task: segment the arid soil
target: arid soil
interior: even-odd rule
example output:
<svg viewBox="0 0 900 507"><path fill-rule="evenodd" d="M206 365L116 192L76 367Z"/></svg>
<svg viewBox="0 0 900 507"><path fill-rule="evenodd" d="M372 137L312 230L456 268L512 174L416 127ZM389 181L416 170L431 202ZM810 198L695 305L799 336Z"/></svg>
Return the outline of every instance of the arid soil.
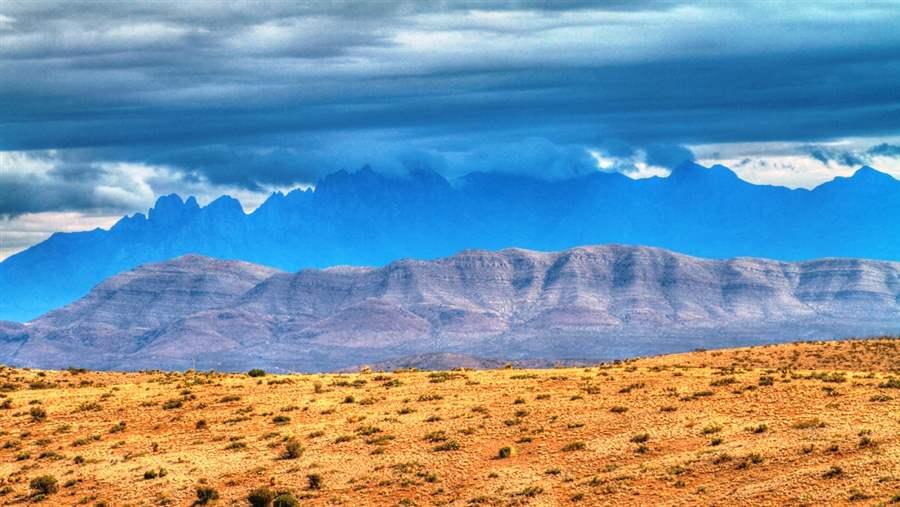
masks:
<svg viewBox="0 0 900 507"><path fill-rule="evenodd" d="M665 356L586 368L429 372L362 372L354 374L264 375L206 373L42 371L6 368L0 371L0 501L4 504L83 505L249 505L248 493L262 487L281 494L280 505L359 505L864 505L900 503L900 339L794 344Z"/></svg>

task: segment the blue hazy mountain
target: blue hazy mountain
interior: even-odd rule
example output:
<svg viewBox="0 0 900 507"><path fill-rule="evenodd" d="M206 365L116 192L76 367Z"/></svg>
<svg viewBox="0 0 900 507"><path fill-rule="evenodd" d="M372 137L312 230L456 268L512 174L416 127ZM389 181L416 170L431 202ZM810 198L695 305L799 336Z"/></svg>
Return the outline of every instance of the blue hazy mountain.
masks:
<svg viewBox="0 0 900 507"><path fill-rule="evenodd" d="M834 179L811 190L749 184L725 167L686 163L675 169L669 177L633 180L617 173L599 173L553 182L495 173L472 173L452 183L432 171L418 171L402 176L385 176L366 167L353 173L342 171L327 176L312 189L274 194L251 214L245 214L239 202L226 195L201 208L193 197L162 196L148 213L125 217L108 230L58 234L0 263L0 320L26 321L82 296L106 278L145 263L161 261L189 253L247 261L287 271L341 265L382 265L399 258L433 259L471 248L496 250L511 247L550 251L588 244L619 243L662 247L698 256L716 258L748 256L787 260L839 257L900 260L900 181L866 166L850 177Z"/></svg>

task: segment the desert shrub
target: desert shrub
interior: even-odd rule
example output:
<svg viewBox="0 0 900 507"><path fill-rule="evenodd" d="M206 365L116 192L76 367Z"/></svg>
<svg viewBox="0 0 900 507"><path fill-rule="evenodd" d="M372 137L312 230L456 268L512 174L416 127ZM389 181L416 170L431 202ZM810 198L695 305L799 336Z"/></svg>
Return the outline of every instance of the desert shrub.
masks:
<svg viewBox="0 0 900 507"><path fill-rule="evenodd" d="M448 451L455 451L460 449L461 445L457 441L453 440L449 440L435 447L432 449L439 452Z"/></svg>
<svg viewBox="0 0 900 507"><path fill-rule="evenodd" d="M852 502L857 501L865 500L871 498L871 495L865 492L858 489L851 489L850 494L847 499Z"/></svg>
<svg viewBox="0 0 900 507"><path fill-rule="evenodd" d="M304 449L300 442L296 438L292 437L285 442L285 450L282 456L285 459L296 459L303 453Z"/></svg>
<svg viewBox="0 0 900 507"><path fill-rule="evenodd" d="M308 488L312 490L318 490L322 488L323 482L321 475L316 473L311 474L307 475Z"/></svg>
<svg viewBox="0 0 900 507"><path fill-rule="evenodd" d="M344 398L343 403L347 404L351 404L355 402L355 400L354 396L350 395L348 395Z"/></svg>
<svg viewBox="0 0 900 507"><path fill-rule="evenodd" d="M245 442L239 441L232 441L232 442L228 444L225 448L225 450L241 450L247 448L247 444Z"/></svg>
<svg viewBox="0 0 900 507"><path fill-rule="evenodd" d="M891 377L884 382L879 384L879 388L887 388L900 389L900 378Z"/></svg>
<svg viewBox="0 0 900 507"><path fill-rule="evenodd" d="M31 480L29 484L30 489L34 492L34 495L49 495L58 491L58 480L52 475L42 475Z"/></svg>
<svg viewBox="0 0 900 507"><path fill-rule="evenodd" d="M266 373L263 369L255 368L248 371L248 376L253 377L262 377L266 375Z"/></svg>
<svg viewBox="0 0 900 507"><path fill-rule="evenodd" d="M797 421L792 426L792 428L797 429L806 429L821 428L827 426L824 422L817 418L810 418Z"/></svg>
<svg viewBox="0 0 900 507"><path fill-rule="evenodd" d="M633 443L643 443L648 441L650 437L648 433L641 433L633 436L630 440Z"/></svg>
<svg viewBox="0 0 900 507"><path fill-rule="evenodd" d="M180 408L183 406L183 399L169 399L161 405L164 410L170 410Z"/></svg>
<svg viewBox="0 0 900 507"><path fill-rule="evenodd" d="M290 417L283 415L278 415L274 417L273 418L273 423L279 425L283 425L289 423L291 419Z"/></svg>
<svg viewBox="0 0 900 507"><path fill-rule="evenodd" d="M509 446L505 446L500 448L498 452L498 458L505 459L516 455L516 448Z"/></svg>
<svg viewBox="0 0 900 507"><path fill-rule="evenodd" d="M737 383L737 379L733 376L729 376L714 380L710 384L711 387L717 387L729 385Z"/></svg>
<svg viewBox="0 0 900 507"><path fill-rule="evenodd" d="M702 433L703 435L707 435L717 433L721 431L722 427L721 425L715 424L711 424L709 425L708 425L702 429Z"/></svg>
<svg viewBox="0 0 900 507"><path fill-rule="evenodd" d="M29 411L30 416L34 422L39 422L44 421L47 417L47 412L43 408L39 407L32 407Z"/></svg>
<svg viewBox="0 0 900 507"><path fill-rule="evenodd" d="M195 505L206 505L219 498L219 494L214 488L207 486L199 486L195 489L197 500L195 501Z"/></svg>
<svg viewBox="0 0 900 507"><path fill-rule="evenodd" d="M762 423L757 425L753 426L747 428L747 431L752 432L750 433L758 434L766 432L768 430L768 426L766 424Z"/></svg>
<svg viewBox="0 0 900 507"><path fill-rule="evenodd" d="M543 493L543 488L538 486L529 486L519 492L515 493L516 496L522 496L532 498L542 493Z"/></svg>
<svg viewBox="0 0 900 507"><path fill-rule="evenodd" d="M843 471L841 467L837 466L831 466L827 471L822 474L823 478L828 479L839 477L843 475Z"/></svg>
<svg viewBox="0 0 900 507"><path fill-rule="evenodd" d="M97 402L82 402L78 407L75 412L102 411L102 406Z"/></svg>
<svg viewBox="0 0 900 507"><path fill-rule="evenodd" d="M280 493L275 498L273 502L273 507L299 507L300 503L293 494L286 492Z"/></svg>
<svg viewBox="0 0 900 507"><path fill-rule="evenodd" d="M208 426L208 422L204 419L202 419L195 422L195 428L199 430L202 429L206 429Z"/></svg>
<svg viewBox="0 0 900 507"><path fill-rule="evenodd" d="M247 500L251 507L269 507L275 498L276 496L274 491L266 487L261 487L253 490L247 495Z"/></svg>
<svg viewBox="0 0 900 507"><path fill-rule="evenodd" d="M610 412L615 413L624 413L628 411L628 407L622 406L613 406L610 410Z"/></svg>
<svg viewBox="0 0 900 507"><path fill-rule="evenodd" d="M219 400L219 402L225 403L238 401L242 398L241 397L237 395L226 395Z"/></svg>
<svg viewBox="0 0 900 507"><path fill-rule="evenodd" d="M116 433L124 431L126 427L126 425L125 421L119 421L119 422L112 426L110 430L110 433Z"/></svg>
<svg viewBox="0 0 900 507"><path fill-rule="evenodd" d="M356 429L356 433L362 436L370 436L374 434L382 432L382 431L379 427L369 425L371 426L362 426Z"/></svg>
<svg viewBox="0 0 900 507"><path fill-rule="evenodd" d="M565 445L562 449L562 451L567 452L577 451L582 450L586 448L586 443L579 441L574 441L576 442L571 442Z"/></svg>
<svg viewBox="0 0 900 507"><path fill-rule="evenodd" d="M447 439L446 433L443 431L434 431L425 435L424 439L430 442L439 442L446 441Z"/></svg>

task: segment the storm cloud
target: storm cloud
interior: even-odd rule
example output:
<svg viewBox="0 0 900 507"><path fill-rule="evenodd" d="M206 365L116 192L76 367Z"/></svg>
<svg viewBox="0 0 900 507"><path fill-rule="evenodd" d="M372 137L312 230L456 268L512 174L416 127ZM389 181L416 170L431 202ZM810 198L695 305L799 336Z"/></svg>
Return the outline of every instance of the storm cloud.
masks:
<svg viewBox="0 0 900 507"><path fill-rule="evenodd" d="M314 182L329 172L368 165L392 173L426 166L452 177L476 170L510 172L555 179L597 169L597 153L609 161L602 169L647 176L696 157L697 147L742 144L792 146L791 156L808 159L825 167L814 178L828 177L828 167L897 158L900 110L900 10L895 2L699 2L685 1L543 2L539 1L381 2L58 2L6 0L0 6L0 150L7 153L0 182L3 215L57 211L137 211L162 190L258 192ZM49 156L53 167L31 178L24 163ZM790 181L809 186L819 180L800 175ZM852 147L832 145L850 138Z"/></svg>

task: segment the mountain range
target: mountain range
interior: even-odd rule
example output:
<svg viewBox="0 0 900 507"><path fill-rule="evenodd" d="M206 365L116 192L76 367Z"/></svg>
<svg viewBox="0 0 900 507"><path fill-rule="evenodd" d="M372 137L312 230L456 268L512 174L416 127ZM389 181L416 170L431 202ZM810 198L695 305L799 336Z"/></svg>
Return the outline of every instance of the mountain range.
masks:
<svg viewBox="0 0 900 507"><path fill-rule="evenodd" d="M342 265L382 265L399 258L434 259L469 248L496 249L516 247L550 251L588 244L621 243L655 246L709 258L752 256L786 260L838 257L900 260L900 181L866 166L850 177L840 177L811 190L749 184L723 166L706 167L686 162L667 177L633 180L620 174L599 172L574 179L547 181L494 173L473 173L452 182L431 171L415 171L403 176L388 176L365 168L352 173L342 171L327 176L310 189L274 194L249 215L237 200L224 195L202 208L193 196L185 200L175 194L161 197L147 215L140 213L123 218L110 229L58 234L0 263L0 319L25 322L79 298L104 279L150 262L158 262L191 253L222 259L238 259L288 271Z"/></svg>
<svg viewBox="0 0 900 507"><path fill-rule="evenodd" d="M441 364L487 357L521 361L604 360L641 355L788 340L897 333L900 329L900 262L832 258L794 263L752 258L708 260L648 247L610 245L573 248L559 252L469 250L433 261L399 260L382 267L340 267L284 272L240 261L228 261L193 255L145 265L105 280L81 299L24 324L0 323L0 363L58 369L70 365L104 369L205 369L238 370L256 367L284 371L315 371L340 369L364 363L415 364L402 358L419 356Z"/></svg>

